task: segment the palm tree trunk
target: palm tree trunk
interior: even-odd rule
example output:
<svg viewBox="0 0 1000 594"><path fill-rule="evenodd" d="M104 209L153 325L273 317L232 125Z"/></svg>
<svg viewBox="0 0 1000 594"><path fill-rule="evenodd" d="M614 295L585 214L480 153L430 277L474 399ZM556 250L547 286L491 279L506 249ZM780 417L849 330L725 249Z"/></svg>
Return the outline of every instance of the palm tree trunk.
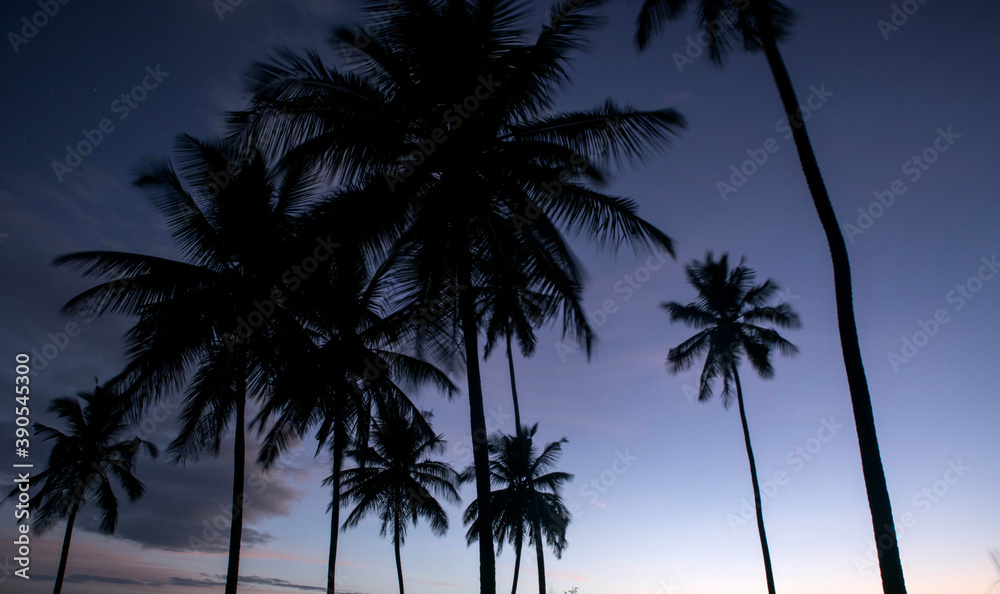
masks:
<svg viewBox="0 0 1000 594"><path fill-rule="evenodd" d="M766 536L762 512L762 504L755 462L751 444L738 371L733 369L737 393L737 398L751 474L755 503L757 524L764 562L766 580L769 594L775 594L775 587L772 566Z"/></svg>
<svg viewBox="0 0 1000 594"><path fill-rule="evenodd" d="M53 594L60 594L65 575L73 528L79 505L79 501L74 501L67 521L67 526L62 547L61 556L56 578Z"/></svg>
<svg viewBox="0 0 1000 594"><path fill-rule="evenodd" d="M764 35L764 50L778 89L785 111L792 125L792 133L805 177L827 239L832 258L839 331L858 438L863 472L877 546L884 594L905 594L906 590L888 491L878 444L869 390L862 359L854 314L850 267L847 249L805 127L791 80L773 37Z"/></svg>
<svg viewBox="0 0 1000 594"><path fill-rule="evenodd" d="M240 364L244 367L238 372L241 374L238 399L236 406L234 477L232 497L232 509L231 530L229 546L229 554L225 594L236 594L238 585L244 499L245 461L246 450L245 433L246 383L245 362L241 357Z"/></svg>
<svg viewBox="0 0 1000 594"><path fill-rule="evenodd" d="M519 576L519 571L523 542L523 536L517 535L515 543L515 564L512 589L511 594L516 594Z"/></svg>
<svg viewBox="0 0 1000 594"><path fill-rule="evenodd" d="M346 436L344 432L343 423L339 423L334 430L333 443L333 467L331 513L331 540L328 563L328 581L327 590L328 594L335 594L335 583L336 561L339 532L339 525L341 502L341 477L346 441Z"/></svg>
<svg viewBox="0 0 1000 594"><path fill-rule="evenodd" d="M542 539L542 534L539 519L536 517L533 522L533 530L535 542L538 575L539 579L539 594L545 594L545 581L544 558L544 545Z"/></svg>
<svg viewBox="0 0 1000 594"><path fill-rule="evenodd" d="M516 429L515 433L518 437L522 437L522 426L520 416L515 377L515 371L512 352L511 341L511 335L508 331L506 338L506 353L509 365L509 371L513 402L513 406Z"/></svg>
<svg viewBox="0 0 1000 594"><path fill-rule="evenodd" d="M477 500L479 504L479 536L480 582L481 594L496 594L495 573L495 563L492 522L492 512L490 504L490 489L489 460L487 446L487 433L479 363L478 334L473 297L470 263L466 259L459 273L459 282L461 290L459 294L459 310L462 326L467 368L470 406L470 418L476 485Z"/></svg>
<svg viewBox="0 0 1000 594"><path fill-rule="evenodd" d="M396 565L397 575L399 587L399 594L404 594L403 577L401 563L400 538L399 516L398 509L397 512L394 524L394 545Z"/></svg>

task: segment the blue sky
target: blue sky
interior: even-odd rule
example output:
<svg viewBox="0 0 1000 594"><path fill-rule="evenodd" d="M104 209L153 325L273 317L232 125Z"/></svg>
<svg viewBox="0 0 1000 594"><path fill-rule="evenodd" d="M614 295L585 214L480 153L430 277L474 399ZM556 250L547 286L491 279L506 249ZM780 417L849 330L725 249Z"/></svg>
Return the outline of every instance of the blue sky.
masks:
<svg viewBox="0 0 1000 594"><path fill-rule="evenodd" d="M690 399L698 371L671 377L663 366L667 351L689 335L658 308L661 301L693 299L682 265L710 250L747 257L749 266L780 283L805 325L785 335L802 349L798 357L776 361L776 378L764 382L745 369L743 379L777 587L783 591L880 593L868 508L837 331L829 254L790 139L784 137L779 99L763 56L736 56L721 70L696 53L689 21L667 27L647 52L636 56L631 39L638 2L615 1L605 7L607 22L575 61L574 85L559 100L558 109L587 108L610 97L644 108L677 107L689 124L667 153L616 175L609 190L636 198L643 215L677 241L677 260L600 253L584 241L574 244L590 275L585 299L601 341L591 361L549 329L542 333L535 358L517 364L523 418L540 424L540 440L568 439L559 467L576 475L564 495L574 514L563 559L545 558L551 591L707 594L766 591L755 522L744 507L753 500L738 413ZM923 2L895 31L878 25L893 18L893 3L867 0L848 4L789 2L801 17L783 53L802 102L810 106L809 130L835 208L849 238L858 327L910 594L990 592L1000 577L988 554L1000 545L1000 432L997 313L1000 309L997 158L1000 153L998 13L995 2ZM247 0L220 16L209 0L178 2L68 2L25 43L0 48L7 84L1 89L4 150L0 162L0 251L3 382L12 387L16 352L44 351L72 321L57 315L62 303L89 285L70 272L49 266L58 254L87 249L118 249L175 257L163 224L143 195L129 184L139 159L166 155L180 131L204 137L220 130L219 112L240 107L239 80L246 67L277 45L321 47L330 26L356 22L358 5L347 2ZM146 459L138 467L150 495L124 508L116 537L98 535L94 518L80 517L67 570L73 592L207 592L225 571L225 535L192 552L189 537L203 535L228 499L232 460L224 455L182 469ZM306 444L264 486L249 510L242 568L247 592L313 591L325 585L329 493L319 485L330 463ZM74 320L81 328L34 377L32 420L53 421L42 411L49 400L86 389L120 370L120 341L127 319ZM474 591L478 580L477 551L466 547L459 515L474 491L466 486L447 537L435 538L423 523L411 530L402 554L407 590L414 593ZM370 520L341 536L338 575L342 592L387 593L396 589L391 545ZM445 457L460 468L470 463L467 404L427 391L414 396L450 441ZM5 575L4 591L41 592L52 589L62 525L33 541L31 583ZM513 431L506 364L498 357L483 368L489 427ZM114 126L61 182L51 165L107 118ZM40 7L32 0L0 4L0 31L17 33ZM13 507L0 508L0 559L13 557ZM499 589L509 588L514 554L506 547L497 564ZM151 420L147 428L162 446L172 438L173 423ZM524 554L520 588L534 589L534 554ZM0 407L0 430L14 437L12 407ZM12 450L0 450L0 477L11 478ZM120 100L146 78L147 87L125 111ZM538 2L529 25L537 31L548 5ZM39 443L31 458L41 466L46 452Z"/></svg>

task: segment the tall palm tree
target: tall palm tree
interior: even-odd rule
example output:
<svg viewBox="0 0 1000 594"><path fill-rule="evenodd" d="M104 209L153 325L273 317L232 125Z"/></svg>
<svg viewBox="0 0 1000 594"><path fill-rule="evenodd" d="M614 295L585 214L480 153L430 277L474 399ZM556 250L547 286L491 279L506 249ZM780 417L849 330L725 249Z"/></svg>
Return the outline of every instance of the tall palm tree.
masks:
<svg viewBox="0 0 1000 594"><path fill-rule="evenodd" d="M412 387L430 382L451 397L458 391L447 375L432 365L403 352L400 345L406 335L406 317L400 312L385 313L384 278L371 277L353 241L344 241L330 260L330 265L306 281L309 286L285 303L304 320L303 328L296 338L298 342L279 345L272 397L268 399L254 423L261 427L271 426L261 448L260 459L266 470L286 449L314 427L318 453L326 446L332 459L331 487L331 534L327 590L331 594L335 593L336 559L342 501L341 484L344 458L349 445L366 446L372 409L383 410L386 406L407 408L418 422L424 422L397 381ZM322 214L308 217L312 228L322 227ZM338 238L348 236L345 231L337 234Z"/></svg>
<svg viewBox="0 0 1000 594"><path fill-rule="evenodd" d="M514 436L501 434L490 442L491 464L491 481L496 488L490 493L491 508L494 512L492 519L498 555L505 541L511 543L515 550L515 566L513 579L512 594L516 593L522 549L526 534L536 550L540 594L545 594L545 582L543 537L559 559L566 546L566 528L570 520L570 515L562 500L559 490L573 475L552 470L566 438L550 443L539 454L532 443L538 427L536 423L531 427L524 426ZM466 537L470 545L479 538L478 524L480 520L478 499L466 508L462 521L469 526ZM472 480L475 470L471 467L463 473L463 480Z"/></svg>
<svg viewBox="0 0 1000 594"><path fill-rule="evenodd" d="M832 260L839 331L858 438L863 471L876 542L879 548L880 573L885 594L905 594L905 585L889 496L879 449L869 390L860 349L854 310L850 265L847 248L814 153L791 79L777 44L789 36L795 14L778 0L644 0L637 27L636 41L640 49L645 48L653 35L659 31L665 21L679 18L694 5L699 27L708 37L710 58L719 65L723 63L734 43L740 43L748 51L763 51L775 81L808 186L829 246Z"/></svg>
<svg viewBox="0 0 1000 594"><path fill-rule="evenodd" d="M709 251L704 262L697 260L685 267L688 280L698 293L699 299L686 305L676 302L666 302L662 304L673 322L681 322L700 331L668 352L667 366L672 374L686 370L704 355L705 361L700 381L699 400L704 402L711 398L713 379L723 378L722 402L726 409L731 405L734 385L742 425L754 492L757 521L769 594L775 594L775 586L763 520L762 503L745 410L738 368L744 356L761 377L768 378L775 374L770 358L776 347L782 354L791 355L797 353L797 348L778 334L774 329L757 325L763 323L786 328L798 328L801 324L798 316L787 303L768 305L769 301L779 289L770 279L759 285L752 285L755 273L741 262L730 270L726 253L717 262Z"/></svg>
<svg viewBox="0 0 1000 594"><path fill-rule="evenodd" d="M231 118L244 134L276 154L289 150L287 163L319 163L337 182L359 189L349 209L371 238L365 247L384 258L401 296L410 303L430 303L452 288L458 296L446 317L466 365L477 494L485 517L490 517L487 436L479 362L480 353L477 302L489 256L502 245L518 245L520 267L546 266L552 253L560 255L556 263L572 260L562 232L578 232L613 250L625 242L634 247L671 249L670 239L637 215L635 202L591 189L589 182L601 182L606 164L635 162L652 150L665 148L669 137L684 125L674 110L640 111L610 101L587 112L552 113L555 94L568 80L568 59L596 24L594 10L599 0L567 0L555 7L548 23L531 43L519 25L526 6L513 0L484 2L431 0L400 3L382 0L367 4L369 16L380 19L379 35L357 44L353 29L338 28L331 39L350 71L327 68L317 54L283 52L269 62L255 66L248 79L252 108ZM481 593L495 594L495 563L490 521L480 523Z"/></svg>
<svg viewBox="0 0 1000 594"><path fill-rule="evenodd" d="M35 530L41 533L65 517L67 524L53 594L61 593L75 520L80 509L89 502L95 503L102 513L100 529L110 535L115 531L118 518L118 500L111 481L118 482L132 502L144 495L145 486L134 476L135 458L141 447L154 458L159 454L155 445L138 437L127 440L124 436L128 428L126 410L106 387L98 386L91 392L80 392L77 398L57 398L47 410L66 422L67 432L39 423L34 424L35 435L54 442L46 470L29 479L30 488L39 487L30 501ZM21 487L15 487L8 497L16 497Z"/></svg>
<svg viewBox="0 0 1000 594"><path fill-rule="evenodd" d="M404 587L400 552L410 522L416 524L421 516L429 521L432 531L439 536L444 535L449 525L447 515L434 495L453 503L460 501L457 488L458 475L449 464L430 459L431 455L443 452L446 443L441 436L428 433L425 425L417 422L400 408L386 407L374 422L371 434L372 445L363 449L351 450L350 455L360 466L343 471L344 495L354 501L355 506L345 522L344 528L356 526L364 517L376 513L381 521L381 536L392 535L400 594L404 594Z"/></svg>
<svg viewBox="0 0 1000 594"><path fill-rule="evenodd" d="M169 448L175 461L192 460L205 449L217 454L229 426L234 420L234 476L226 594L235 594L238 582L245 466L247 400L266 393L269 378L266 363L273 355L278 328L294 327L296 320L281 304L307 257L322 258L332 248L324 238L297 238L297 214L312 200L313 182L299 170L280 174L267 163L261 153L248 146L227 142L205 142L180 134L175 150L180 176L168 160L146 165L135 184L147 191L154 205L163 215L183 261L131 253L100 251L75 253L58 258L55 264L73 266L85 276L101 277L105 281L70 300L62 310L69 314L85 311L126 314L138 319L125 338L129 363L115 381L139 410L169 390L185 388L181 432Z"/></svg>
<svg viewBox="0 0 1000 594"><path fill-rule="evenodd" d="M516 381L512 342L516 339L522 356L529 357L533 354L537 343L535 328L562 312L563 334L572 334L577 343L585 345L588 355L595 337L587 319L582 302L583 276L575 261L569 261L540 270L526 270L519 267L521 259L510 251L518 246L499 246L502 252L493 255L485 269L486 273L480 292L479 309L485 334L484 359L488 358L501 340L505 342L512 397L515 426L515 434L519 435L522 428Z"/></svg>

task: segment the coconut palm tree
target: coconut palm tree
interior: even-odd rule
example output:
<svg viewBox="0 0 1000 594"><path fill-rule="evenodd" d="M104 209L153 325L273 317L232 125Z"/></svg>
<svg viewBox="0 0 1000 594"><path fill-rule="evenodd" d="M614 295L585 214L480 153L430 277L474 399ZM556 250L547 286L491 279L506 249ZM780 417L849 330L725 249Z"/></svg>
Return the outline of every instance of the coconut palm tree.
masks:
<svg viewBox="0 0 1000 594"><path fill-rule="evenodd" d="M450 465L430 458L434 454L443 452L446 443L442 436L427 432L426 424L418 422L399 407L383 408L373 423L371 434L372 445L362 449L356 449L348 452L359 466L343 471L344 496L352 500L356 505L345 521L344 528L355 527L367 515L376 514L381 521L381 536L391 533L395 554L396 568L400 594L404 594L401 554L409 522L416 524L421 517L429 521L432 531L439 536L445 535L449 524L447 515L434 495L453 503L460 501L457 488L458 475Z"/></svg>
<svg viewBox="0 0 1000 594"><path fill-rule="evenodd" d="M29 479L30 488L38 488L30 502L33 526L40 534L65 517L67 524L53 594L61 593L75 520L80 509L89 503L95 503L102 513L100 528L106 534L114 533L118 518L118 498L112 483L117 481L132 502L144 495L145 486L134 476L135 458L141 448L154 458L159 454L155 445L138 437L128 439L123 436L128 430L126 409L104 386L98 386L91 392L80 392L77 398L58 398L51 403L47 410L65 421L67 432L39 423L34 424L35 435L54 442L46 470ZM7 497L17 497L21 486L12 490Z"/></svg>
<svg viewBox="0 0 1000 594"><path fill-rule="evenodd" d="M734 269L729 269L728 256L724 253L717 262L709 251L704 262L696 260L685 267L688 281L698 292L698 300L685 305L678 302L666 302L662 304L673 322L681 322L700 331L668 352L667 363L670 373L677 373L688 369L704 355L705 361L699 386L699 401L708 401L712 395L712 382L719 377L723 381L722 401L726 409L731 405L734 387L740 414L755 499L756 515L769 594L775 594L775 586L763 520L762 503L745 410L738 368L744 356L761 377L768 378L775 374L770 358L775 349L786 355L796 354L797 348L778 334L774 329L757 325L762 323L787 328L798 328L801 324L798 316L787 303L768 305L769 301L780 288L770 279L759 285L752 285L755 273L740 262Z"/></svg>
<svg viewBox="0 0 1000 594"><path fill-rule="evenodd" d="M699 27L707 37L709 56L721 66L735 43L752 52L762 51L767 60L778 90L810 192L828 243L832 259L838 323L847 377L858 436L863 471L876 542L879 548L879 562L884 594L905 594L905 585L889 496L879 449L869 390L860 349L854 310L850 265L847 249L812 147L791 79L778 46L790 33L795 14L781 2L773 0L645 0L638 19L636 41L640 49L645 48L653 35L659 31L664 22L682 17L688 8L694 7Z"/></svg>
<svg viewBox="0 0 1000 594"><path fill-rule="evenodd" d="M485 336L484 359L488 358L502 339L505 343L512 397L516 435L522 429L513 355L512 342L516 338L522 356L529 357L533 354L537 343L535 328L562 313L563 335L572 334L575 342L584 345L589 356L595 336L589 325L582 303L583 275L576 262L571 260L540 270L524 270L519 267L520 258L512 251L519 246L497 246L503 250L493 256L489 265L484 267L487 273L480 291L479 309ZM558 254L553 254L551 259L556 260Z"/></svg>
<svg viewBox="0 0 1000 594"><path fill-rule="evenodd" d="M552 470L561 451L562 444L568 442L565 438L548 444L539 454L532 442L539 427L523 427L514 436L501 434L490 442L491 464L491 482L498 488L490 493L493 525L498 555L505 541L511 543L515 550L515 566L513 579L512 594L516 593L522 549L526 535L536 550L540 594L546 594L545 580L543 537L559 559L566 546L566 528L570 520L570 515L562 500L559 491L563 484L572 479L572 475ZM466 536L470 545L478 539L480 532L477 525L480 520L478 499L468 506L463 516L464 523L469 526ZM474 467L463 472L463 480L473 480Z"/></svg>
<svg viewBox="0 0 1000 594"><path fill-rule="evenodd" d="M285 450L314 428L318 454L326 446L332 457L331 487L331 537L327 592L335 592L336 560L341 508L343 504L341 484L344 457L349 446L366 447L372 410L383 410L387 407L404 407L419 422L424 422L398 382L415 387L429 382L452 397L458 390L445 373L430 364L403 352L400 346L410 328L405 315L400 312L385 313L384 278L372 278L353 241L344 241L330 260L330 266L307 280L308 286L285 302L305 322L295 342L279 345L272 396L264 405L254 424L262 428L270 427L261 449L260 460L267 470ZM308 216L310 227L328 226L321 222L323 216ZM335 236L344 239L349 233L345 230Z"/></svg>
<svg viewBox="0 0 1000 594"><path fill-rule="evenodd" d="M205 142L180 134L175 150L180 176L169 160L143 166L135 184L147 191L154 205L163 215L183 261L132 253L101 251L75 253L58 258L55 265L67 265L105 281L70 300L62 310L69 315L83 311L124 314L138 319L125 338L129 363L114 382L139 410L169 390L185 388L180 434L169 448L175 462L193 460L204 450L217 454L231 423L235 444L232 514L226 594L234 594L238 584L245 466L247 401L266 393L269 381L267 362L273 357L278 328L295 327L297 319L282 306L287 293L295 290L310 262L327 259L333 248L326 236L298 238L296 215L313 199L313 181L301 171L291 170L281 175L268 164L261 153L248 146L222 141Z"/></svg>
<svg viewBox="0 0 1000 594"><path fill-rule="evenodd" d="M490 517L488 452L479 360L480 353L477 305L489 257L500 245L518 245L521 268L543 267L552 252L560 255L558 263L572 259L562 233L577 232L613 250L625 242L634 247L672 249L669 238L637 215L635 202L592 189L588 184L603 181L607 164L634 163L653 150L665 148L668 138L682 127L682 118L673 110L639 111L610 101L589 111L553 113L555 93L568 81L568 58L595 25L596 0L568 0L554 7L550 19L534 41L528 41L520 24L526 7L518 2L423 1L402 3L382 0L367 4L367 16L379 20L379 35L357 41L351 28L336 29L332 39L348 70L329 69L317 54L284 52L250 72L251 108L231 118L242 133L291 163L318 163L340 184L358 189L349 209L371 239L365 245L389 269L401 297L410 304L431 303L451 290L458 295L439 326L450 329L466 366L477 493L484 517ZM480 523L481 593L495 594L492 522Z"/></svg>

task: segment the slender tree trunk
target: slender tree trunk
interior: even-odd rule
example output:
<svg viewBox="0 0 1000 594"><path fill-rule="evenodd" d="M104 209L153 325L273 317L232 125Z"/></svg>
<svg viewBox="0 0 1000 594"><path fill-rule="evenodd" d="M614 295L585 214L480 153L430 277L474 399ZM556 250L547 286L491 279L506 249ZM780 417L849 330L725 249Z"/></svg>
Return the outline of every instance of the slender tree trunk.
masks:
<svg viewBox="0 0 1000 594"><path fill-rule="evenodd" d="M789 121L803 171L829 245L833 266L838 322L846 371L858 437L862 466L878 552L884 594L905 594L906 590L889 496L879 449L869 390L862 359L854 314L850 267L847 249L805 127L791 80L773 37L764 36L764 50Z"/></svg>
<svg viewBox="0 0 1000 594"><path fill-rule="evenodd" d="M520 535L516 537L515 546L515 564L512 589L511 594L516 594L519 576L519 569L523 543L523 539Z"/></svg>
<svg viewBox="0 0 1000 594"><path fill-rule="evenodd" d="M335 594L336 559L339 533L339 525L341 502L341 477L346 441L342 422L338 422L334 430L333 443L333 467L331 513L331 540L328 563L328 579L327 590L328 594Z"/></svg>
<svg viewBox="0 0 1000 594"><path fill-rule="evenodd" d="M234 477L232 496L232 509L231 530L229 546L229 554L225 594L236 594L238 585L240 556L243 522L245 463L246 448L245 435L246 383L245 358L241 357L239 362L242 367L239 371L241 375L238 399L236 406Z"/></svg>
<svg viewBox="0 0 1000 594"><path fill-rule="evenodd" d="M544 558L544 544L542 538L542 534L539 520L537 516L533 522L533 530L535 542L537 566L539 581L539 594L545 594L545 581Z"/></svg>
<svg viewBox="0 0 1000 594"><path fill-rule="evenodd" d="M511 335L508 331L506 338L506 353L509 365L509 371L512 394L514 416L516 427L515 433L518 437L522 437L522 427L519 408L515 377L515 370L514 366L511 342Z"/></svg>
<svg viewBox="0 0 1000 594"><path fill-rule="evenodd" d="M759 535L764 562L766 580L769 594L775 594L775 586L771 561L766 536L762 512L762 500L760 492L754 456L752 450L741 387L738 372L734 367L734 375L737 391L737 398L751 474Z"/></svg>
<svg viewBox="0 0 1000 594"><path fill-rule="evenodd" d="M495 563L490 495L489 459L487 445L488 441L479 363L478 334L473 297L470 263L466 259L459 273L459 312L461 319L467 367L470 407L470 419L476 483L476 492L479 505L479 545L481 594L496 594L495 573Z"/></svg>
<svg viewBox="0 0 1000 594"><path fill-rule="evenodd" d="M396 565L397 575L399 587L399 594L404 594L403 576L401 562L400 537L399 517L397 512L397 516L394 523L394 545Z"/></svg>
<svg viewBox="0 0 1000 594"><path fill-rule="evenodd" d="M76 516L79 508L79 502L74 500L67 522L67 526L62 547L61 555L54 588L53 594L60 594L64 580L72 534Z"/></svg>

